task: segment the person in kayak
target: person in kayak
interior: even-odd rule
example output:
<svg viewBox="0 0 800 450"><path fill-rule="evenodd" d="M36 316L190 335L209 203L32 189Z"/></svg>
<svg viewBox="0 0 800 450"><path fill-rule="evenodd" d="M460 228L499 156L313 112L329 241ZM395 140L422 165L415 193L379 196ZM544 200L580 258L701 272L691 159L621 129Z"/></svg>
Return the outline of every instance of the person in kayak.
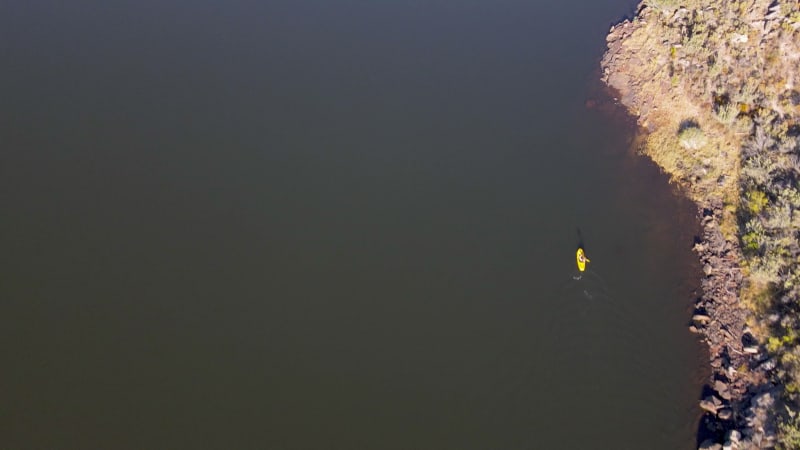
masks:
<svg viewBox="0 0 800 450"><path fill-rule="evenodd" d="M590 262L590 261L585 255L583 248L578 248L576 256L578 268L580 272L584 272L586 263Z"/></svg>

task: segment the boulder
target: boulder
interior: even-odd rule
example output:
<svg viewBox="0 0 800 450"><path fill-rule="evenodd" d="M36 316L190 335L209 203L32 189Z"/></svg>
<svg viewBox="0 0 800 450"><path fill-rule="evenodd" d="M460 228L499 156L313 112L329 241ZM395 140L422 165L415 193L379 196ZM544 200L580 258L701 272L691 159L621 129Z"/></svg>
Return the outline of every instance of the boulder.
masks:
<svg viewBox="0 0 800 450"><path fill-rule="evenodd" d="M697 324L702 325L707 325L711 320L710 316L703 314L694 314L692 317L692 321Z"/></svg>
<svg viewBox="0 0 800 450"><path fill-rule="evenodd" d="M722 420L729 420L733 417L733 413L731 409L729 408L722 408L718 413L718 417Z"/></svg>
<svg viewBox="0 0 800 450"><path fill-rule="evenodd" d="M721 401L717 398L713 396L709 396L702 400L701 399L699 406L704 410L711 413L716 415L718 410L721 406Z"/></svg>
<svg viewBox="0 0 800 450"><path fill-rule="evenodd" d="M776 368L777 366L777 360L774 358L770 358L760 364L759 368L760 368L765 371L770 371Z"/></svg>
<svg viewBox="0 0 800 450"><path fill-rule="evenodd" d="M738 430L732 429L733 430L729 430L726 434L726 441L729 441L733 443L739 443L741 440L742 435L741 434Z"/></svg>
<svg viewBox="0 0 800 450"><path fill-rule="evenodd" d="M729 400L731 399L731 395L729 391L729 387L727 383L726 383L721 380L716 380L714 384L714 389L719 395L722 399Z"/></svg>

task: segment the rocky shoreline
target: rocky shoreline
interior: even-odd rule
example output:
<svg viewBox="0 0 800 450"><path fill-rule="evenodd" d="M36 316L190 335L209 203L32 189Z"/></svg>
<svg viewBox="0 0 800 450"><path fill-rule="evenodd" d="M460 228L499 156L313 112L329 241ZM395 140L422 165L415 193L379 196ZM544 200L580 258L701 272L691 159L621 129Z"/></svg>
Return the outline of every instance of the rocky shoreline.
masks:
<svg viewBox="0 0 800 450"><path fill-rule="evenodd" d="M725 230L732 220L731 202L724 192L738 194L735 178L725 176L738 164L738 148L718 147L720 153L729 152L736 155L721 162L731 166L714 178L688 175L689 171L672 170L667 158L677 158L676 167L681 168L681 159L697 158L690 146L672 151L673 155L654 156L644 151L661 165L697 204L699 221L703 227L702 236L696 236L693 249L703 267L702 292L695 302L695 311L689 323L690 331L698 334L708 347L711 374L698 401L703 413L698 429L698 444L700 449L733 449L774 448L778 439L776 412L781 408L781 388L773 383L775 367L779 364L759 342L759 336L747 325L751 310L742 305L740 297L745 277L742 268L743 255L737 235ZM686 34L681 21L689 12L684 8L677 8L668 15L648 7L643 3L633 18L612 27L607 38L608 49L601 62L603 81L614 90L616 101L623 105L636 119L646 134L670 127L678 128L672 120L676 110L691 110L696 104L684 100L685 92L697 88L691 85L676 89L675 74L690 73L689 63L675 57L681 43L670 41L670 36L653 35L653 29L646 29L649 21L673 21L680 37ZM709 172L711 163L703 163L698 170ZM684 116L696 115L696 111L688 111Z"/></svg>
<svg viewBox="0 0 800 450"><path fill-rule="evenodd" d="M770 382L770 372L776 367L776 360L765 355L746 323L748 311L740 305L738 295L744 278L739 263L741 257L738 243L726 240L720 231L721 204L711 204L699 209L704 232L693 247L703 267L702 294L696 301L690 331L700 334L708 347L711 373L699 406L704 412L698 433L701 448L747 448L770 448L775 445L776 434L774 413L779 392Z"/></svg>

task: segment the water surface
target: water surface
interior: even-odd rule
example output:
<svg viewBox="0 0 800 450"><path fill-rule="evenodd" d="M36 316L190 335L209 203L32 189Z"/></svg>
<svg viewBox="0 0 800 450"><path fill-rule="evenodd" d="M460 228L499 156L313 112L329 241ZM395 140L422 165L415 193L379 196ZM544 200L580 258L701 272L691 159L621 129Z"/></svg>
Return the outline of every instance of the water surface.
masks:
<svg viewBox="0 0 800 450"><path fill-rule="evenodd" d="M631 130L623 122L584 106L610 24L632 9L633 1L441 1L373 2L355 1L187 2L177 0L157 3L38 3L7 5L0 21L4 100L0 112L0 235L3 281L0 285L1 374L0 446L7 448L538 449L546 448L693 449L702 356L686 326L697 269L689 248L694 227L692 206L676 194L656 168L630 151ZM581 238L592 261L582 278L576 279L574 252Z"/></svg>

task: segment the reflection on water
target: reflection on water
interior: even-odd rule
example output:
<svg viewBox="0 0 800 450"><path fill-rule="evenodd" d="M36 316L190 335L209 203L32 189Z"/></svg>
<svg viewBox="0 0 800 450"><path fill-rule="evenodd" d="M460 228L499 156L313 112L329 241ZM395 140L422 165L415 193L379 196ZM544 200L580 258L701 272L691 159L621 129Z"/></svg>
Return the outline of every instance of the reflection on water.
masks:
<svg viewBox="0 0 800 450"><path fill-rule="evenodd" d="M593 79L608 24L634 7L632 1L614 0L571 5L555 2L293 2L190 4L178 0L159 4L16 4L0 20L7 37L0 44L8 63L0 78L10 89L0 110L3 141L0 234L3 245L0 323L5 401L0 446L10 448L437 448L693 448L701 354L685 327L696 264L690 252L692 211L651 164L629 153L630 128L583 105L586 86ZM576 226L593 262L578 279L575 267Z"/></svg>

